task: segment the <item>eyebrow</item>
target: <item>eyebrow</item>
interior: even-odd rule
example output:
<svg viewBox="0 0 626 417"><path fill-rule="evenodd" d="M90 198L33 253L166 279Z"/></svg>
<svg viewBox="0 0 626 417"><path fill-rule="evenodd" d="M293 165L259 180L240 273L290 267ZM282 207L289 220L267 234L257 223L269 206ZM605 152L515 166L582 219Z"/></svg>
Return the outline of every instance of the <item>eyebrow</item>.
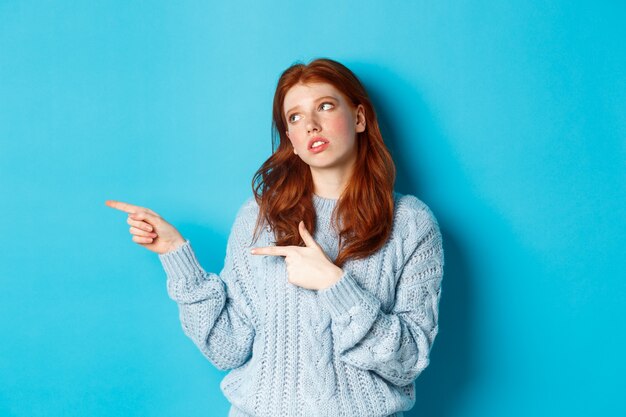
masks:
<svg viewBox="0 0 626 417"><path fill-rule="evenodd" d="M324 97L320 97L314 100L314 102L318 102L324 99L328 99L328 98L338 101L338 100L336 97L332 96L322 96ZM289 114L292 111L298 108L300 106L295 106L285 112L285 116Z"/></svg>

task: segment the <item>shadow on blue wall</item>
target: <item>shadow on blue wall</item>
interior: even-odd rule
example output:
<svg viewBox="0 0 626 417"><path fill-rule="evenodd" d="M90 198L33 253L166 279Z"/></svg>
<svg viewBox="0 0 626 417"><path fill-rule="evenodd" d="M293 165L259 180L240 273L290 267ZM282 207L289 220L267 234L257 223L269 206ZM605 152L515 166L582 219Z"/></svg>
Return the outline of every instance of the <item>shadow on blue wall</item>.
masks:
<svg viewBox="0 0 626 417"><path fill-rule="evenodd" d="M442 231L445 261L439 320L439 333L432 348L430 364L416 380L416 403L412 410L404 413L405 417L416 417L420 416L439 417L457 415L466 390L476 377L478 369L472 334L476 325L472 312L475 311L469 264L464 258L462 250L451 235L446 232L445 223L433 207ZM420 155L405 150L398 144L407 142L407 137L402 141L397 141L399 129L394 128L406 120L394 116L403 112L388 111L397 107L396 100L409 105L408 113L417 115L418 120L431 126L436 123L415 87L384 68L373 65L359 63L351 66L365 85L374 104L383 136L393 156L397 171L396 190L404 194L412 194L423 200L420 184ZM421 128L408 141L421 141L426 147L430 142L441 139L432 134L425 138ZM394 97L390 97L387 91L393 92Z"/></svg>

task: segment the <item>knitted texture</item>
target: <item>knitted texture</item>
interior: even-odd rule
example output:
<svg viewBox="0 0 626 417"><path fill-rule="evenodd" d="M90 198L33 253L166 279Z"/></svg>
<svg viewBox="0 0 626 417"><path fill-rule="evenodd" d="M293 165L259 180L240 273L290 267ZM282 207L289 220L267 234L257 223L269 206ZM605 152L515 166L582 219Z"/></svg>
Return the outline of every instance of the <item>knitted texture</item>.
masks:
<svg viewBox="0 0 626 417"><path fill-rule="evenodd" d="M178 305L182 329L211 363L220 370L230 370L219 386L232 405L229 416L262 417L401 416L415 405L415 379L429 364L429 354L438 330L438 313L444 262L441 232L437 220L427 205L415 196L395 193L395 209L391 236L382 248L366 259L346 261L341 279L330 287L318 291L305 289L289 283L283 256L250 255L250 248L276 244L270 229L267 225L256 242L251 242L259 207L252 196L239 209L228 239L224 267L219 274L206 272L198 262L189 240L170 252L158 255L166 273L168 294ZM331 222L332 212L338 200L312 196L317 215L314 238L332 260L338 253L338 235Z"/></svg>

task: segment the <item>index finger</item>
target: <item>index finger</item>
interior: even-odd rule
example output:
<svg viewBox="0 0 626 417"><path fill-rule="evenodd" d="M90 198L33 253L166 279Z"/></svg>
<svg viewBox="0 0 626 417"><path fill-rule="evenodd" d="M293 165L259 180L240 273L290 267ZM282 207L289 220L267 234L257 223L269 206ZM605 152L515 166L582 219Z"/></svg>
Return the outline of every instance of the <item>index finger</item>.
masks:
<svg viewBox="0 0 626 417"><path fill-rule="evenodd" d="M105 203L108 206L131 214L144 209L143 207L137 206L123 202L112 200L106 200Z"/></svg>
<svg viewBox="0 0 626 417"><path fill-rule="evenodd" d="M257 247L251 249L251 253L255 255L261 255L282 256L286 256L290 253L291 249L290 247L282 246L271 246L267 247Z"/></svg>

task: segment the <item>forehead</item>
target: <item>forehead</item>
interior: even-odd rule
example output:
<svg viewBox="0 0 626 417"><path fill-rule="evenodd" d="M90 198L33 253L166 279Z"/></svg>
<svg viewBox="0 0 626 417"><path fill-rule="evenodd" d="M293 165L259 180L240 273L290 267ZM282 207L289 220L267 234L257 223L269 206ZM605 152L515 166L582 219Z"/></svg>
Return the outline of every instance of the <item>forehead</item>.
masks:
<svg viewBox="0 0 626 417"><path fill-rule="evenodd" d="M344 100L343 96L340 91L331 84L324 82L317 82L313 83L299 83L290 88L286 93L283 104L283 109L289 109L299 105L305 105L309 102L314 102L317 98L327 96L333 96L340 100Z"/></svg>

